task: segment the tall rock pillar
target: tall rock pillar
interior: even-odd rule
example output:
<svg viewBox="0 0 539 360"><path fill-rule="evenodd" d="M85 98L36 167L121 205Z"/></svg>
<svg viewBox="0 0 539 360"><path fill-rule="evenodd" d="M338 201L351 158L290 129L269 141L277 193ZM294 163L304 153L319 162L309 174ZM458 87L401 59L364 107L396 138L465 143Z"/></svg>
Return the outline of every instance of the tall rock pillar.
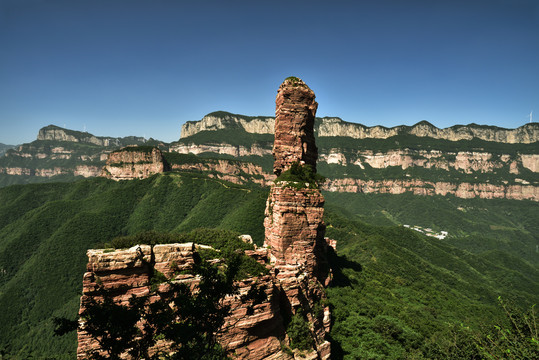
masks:
<svg viewBox="0 0 539 360"><path fill-rule="evenodd" d="M314 92L300 79L293 77L289 77L279 86L276 103L275 137L273 150L274 162L274 173L278 176L284 171L288 169L293 163L306 164L312 166L315 171L318 154L314 136L314 126L315 116L318 105L316 101Z"/></svg>
<svg viewBox="0 0 539 360"><path fill-rule="evenodd" d="M294 315L299 311L306 316L311 326L315 358L327 360L330 356L330 343L325 339L329 329L329 308L325 309L323 317L317 316L314 310L326 296L322 285L328 278L326 256L327 245L324 239L325 227L323 220L324 199L315 180L317 155L314 134L314 123L317 106L314 93L301 79L290 77L285 80L279 88L276 100L275 140L273 149L274 161L274 172L278 176L270 191L265 210L265 245L268 249L275 273L284 295L286 305L280 310Z"/></svg>

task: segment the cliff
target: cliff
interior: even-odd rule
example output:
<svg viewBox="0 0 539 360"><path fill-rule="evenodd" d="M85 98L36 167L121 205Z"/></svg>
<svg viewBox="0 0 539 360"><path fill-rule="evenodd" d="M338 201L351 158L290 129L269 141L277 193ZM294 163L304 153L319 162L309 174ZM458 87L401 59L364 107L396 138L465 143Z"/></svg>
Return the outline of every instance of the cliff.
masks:
<svg viewBox="0 0 539 360"><path fill-rule="evenodd" d="M36 140L47 140L58 141L75 142L92 144L105 147L116 147L123 146L134 143L143 143L147 141L142 137L138 137L132 136L120 138L106 137L98 137L86 132L81 132L63 128L53 125L49 125L40 129Z"/></svg>
<svg viewBox="0 0 539 360"><path fill-rule="evenodd" d="M6 150L4 156L0 156L0 186L6 185L2 181L7 178L7 184L41 182L45 179L61 176L61 180L70 180L77 176L88 177L99 176L109 153L117 148L131 145L160 144L151 139L147 141L141 137L130 136L121 138L105 137L100 137L84 132L79 132L50 125L39 130L37 139L33 142L20 145Z"/></svg>
<svg viewBox="0 0 539 360"><path fill-rule="evenodd" d="M143 179L155 174L164 172L169 168L165 161L161 152L158 148L143 146L127 147L110 153L100 175L109 179L118 180Z"/></svg>
<svg viewBox="0 0 539 360"><path fill-rule="evenodd" d="M331 346L328 338L331 320L330 308L323 305L326 298L324 286L328 284L331 277L326 258L330 243L335 247L335 241L326 241L324 237L325 226L322 219L324 200L320 191L314 183L306 189L299 189L281 181L272 186L267 202L264 222L266 235L264 247L243 252L270 270L268 274L249 278L236 282L239 294L228 296L222 301L232 308L218 336L220 344L233 359L329 359L331 355ZM83 278L83 294L81 298L80 315L93 300L101 301L99 289L104 289L113 294L113 302L127 305L131 296L144 297L152 294L152 276L160 272L168 281L186 283L192 288L200 279L191 272L199 247L194 243L147 246L138 245L129 249L115 250L89 250L87 271ZM289 116L286 111L277 111L278 118L284 124L283 129L291 129L286 137L275 136L275 166L284 174L297 164L301 166L311 166L304 159L315 164L317 157L313 132L314 106L307 115ZM143 153L135 148L127 148L110 154L106 168L108 172L117 168L125 179L125 170L139 163L163 164L162 154L156 149ZM288 93L293 101L289 108L301 107L302 95L308 88L310 104L314 104L314 94L303 82L286 79L278 94ZM93 351L100 351L98 342L85 331L85 322L78 332L77 358L84 359ZM286 329L292 317L300 318L306 325L307 348L299 349L295 346L296 339L290 337ZM257 302L250 305L242 301L242 296L250 292L255 286L263 291L257 295ZM154 345L153 351L170 351L170 344L159 342ZM206 163L206 165L224 166L227 171L228 162ZM141 334L146 327L145 320L139 319ZM168 282L161 281L159 288L168 286ZM286 149L298 150L290 156ZM212 263L219 263L219 259L212 259Z"/></svg>
<svg viewBox="0 0 539 360"><path fill-rule="evenodd" d="M539 141L539 123L530 123L515 129L508 129L492 126L484 126L475 124L463 125L456 125L448 128L440 129L424 120L412 126L398 126L390 128L379 126L368 127L361 124L344 121L337 117L316 118L314 130L319 137L348 137L356 139L386 139L393 136L402 135L411 135L436 139L453 141L477 139L505 143L523 143L527 144ZM199 121L188 121L181 128L181 140L201 132L235 128L241 129L248 133L259 134L273 134L275 130L275 117L253 117L229 113L220 111L208 114Z"/></svg>

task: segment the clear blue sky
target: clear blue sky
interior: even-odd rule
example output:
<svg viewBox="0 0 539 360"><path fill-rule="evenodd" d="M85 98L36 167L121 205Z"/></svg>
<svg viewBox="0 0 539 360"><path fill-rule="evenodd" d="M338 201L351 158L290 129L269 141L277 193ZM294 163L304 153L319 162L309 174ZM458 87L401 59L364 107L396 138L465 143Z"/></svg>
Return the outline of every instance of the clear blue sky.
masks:
<svg viewBox="0 0 539 360"><path fill-rule="evenodd" d="M276 89L287 76L300 76L316 93L319 104L318 116L333 116L367 125L411 125L424 119L439 127L475 123L512 128L525 124L531 110L539 120L539 0L456 0L278 1L82 0L0 0L0 142L14 144L32 141L40 127L53 124L98 135L122 136L137 135L171 141L179 139L181 125L188 120L198 120L209 112L222 110L249 115L274 115Z"/></svg>

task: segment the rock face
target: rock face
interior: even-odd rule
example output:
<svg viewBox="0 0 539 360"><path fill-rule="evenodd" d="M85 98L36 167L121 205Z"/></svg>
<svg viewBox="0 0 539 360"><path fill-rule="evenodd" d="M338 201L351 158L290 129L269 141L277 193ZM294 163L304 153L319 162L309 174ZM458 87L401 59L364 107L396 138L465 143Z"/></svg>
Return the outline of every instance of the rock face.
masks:
<svg viewBox="0 0 539 360"><path fill-rule="evenodd" d="M362 139L371 138L384 139L401 134L410 134L415 136L454 141L476 139L506 143L533 143L539 141L539 123L526 124L516 129L508 129L492 126L483 126L475 124L463 125L456 125L448 128L440 129L426 121L422 121L412 126L399 126L388 128L381 126L368 127L361 124L344 121L337 117L316 118L315 131L320 137L350 137L356 139ZM249 133L258 134L272 134L275 130L275 117L253 117L222 112L216 112L206 115L201 121L189 121L182 126L181 137L183 139L203 131L213 131L230 128L240 128Z"/></svg>
<svg viewBox="0 0 539 360"><path fill-rule="evenodd" d="M125 142L144 143L145 139L141 137L134 137L134 136L122 138L104 137L95 136L86 132L82 132L66 129L54 125L50 125L39 130L37 140L47 140L71 142L76 142L92 144L105 147L114 146L122 146Z"/></svg>
<svg viewBox="0 0 539 360"><path fill-rule="evenodd" d="M311 165L315 170L318 155L314 135L314 126L315 116L318 104L316 103L314 92L301 80L294 77L289 77L279 86L276 102L275 138L273 147L274 165L274 172L277 176L283 171L290 167L294 163Z"/></svg>
<svg viewBox="0 0 539 360"><path fill-rule="evenodd" d="M306 314L310 324L314 347L315 358L329 359L331 352L326 336L329 331L329 307L327 313L326 321L317 319L313 311L316 304L320 304L325 296L322 284L329 278L325 256L327 245L324 239L325 225L322 220L324 199L316 184L294 183L283 181L277 181L271 188L265 211L265 246L269 248L271 262L284 295L289 305L288 312L294 314L300 312ZM317 150L314 140L314 120L317 104L314 100L314 93L298 78L287 78L280 87L276 101L276 121L274 151L274 171L277 176L286 171L294 164L315 166L317 159Z"/></svg>
<svg viewBox="0 0 539 360"><path fill-rule="evenodd" d="M115 180L143 179L157 173L161 173L165 171L167 167L162 154L158 148L140 147L128 147L109 154L106 164L103 168L101 176Z"/></svg>
<svg viewBox="0 0 539 360"><path fill-rule="evenodd" d="M181 133L181 138L189 137L203 131L209 131L223 129L231 127L239 127L248 133L267 134L274 134L274 125L275 119L272 117L254 117L228 113L226 112L214 112L205 116L199 121L188 121L182 126Z"/></svg>
<svg viewBox="0 0 539 360"><path fill-rule="evenodd" d="M329 332L331 320L329 307L324 307L325 293L323 286L329 278L325 255L329 247L324 237L323 209L324 201L319 189L311 184L305 188L297 189L286 182L278 182L272 188L267 203L265 223L266 229L265 247L244 252L269 268L269 274L247 279L237 282L239 294L225 298L224 303L231 306L232 311L225 321L224 330L219 336L219 342L232 358L253 360L330 359L331 349L327 336ZM111 290L117 303L126 304L131 296L145 296L150 294L151 275L158 271L170 280L193 284L199 281L197 277L189 274L198 245L189 243L150 246L142 245L122 250L89 250L87 271L84 276L80 312L81 314L93 298L99 298L98 287ZM280 88L277 103L278 112L287 115L282 118L283 129L296 129L296 136L283 137L274 152L281 171L286 171L292 163L315 164L317 157L312 130L315 110L314 93L300 81L291 89L286 89L292 81L286 80ZM127 168L140 162L156 164L163 158L158 150L144 153L131 148L111 154L107 161L108 171L124 167L116 164L128 163ZM285 328L294 314L304 317L309 325L312 349L304 350L290 349L295 340L289 338ZM86 359L88 352L99 349L97 341L89 336L83 329L78 331L77 358ZM251 308L240 297L248 293L254 285L263 290L256 304ZM281 107L279 100L282 93L299 103L296 107L293 102ZM289 116L290 109L296 109L302 116ZM229 163L208 163L226 168ZM167 345L159 343L155 346L165 350ZM123 172L122 179L132 174ZM330 241L332 248L336 245L335 241Z"/></svg>
<svg viewBox="0 0 539 360"><path fill-rule="evenodd" d="M194 263L194 255L197 251L197 246L192 243L168 244L152 246L146 245L135 246L129 249L111 251L105 250L89 250L87 254L89 259L86 272L83 278L83 292L79 314L83 312L92 297L99 297L98 288L103 288L112 291L115 302L126 305L131 296L146 296L151 292L149 263L153 260L153 268L167 277L190 284L198 282L198 277L187 274ZM224 329L228 329L220 337L220 343L235 359L291 359L281 348L281 343L286 337L280 310L280 290L274 277L269 275L246 279L237 283L238 295L230 296L224 299L224 303L231 306L232 312L225 320ZM89 352L100 349L98 343L84 331L78 330L77 359L87 359ZM252 310L248 311L248 304L241 302L240 297L248 292L253 285L265 290L262 297ZM264 260L268 250L258 249L252 255ZM166 344L158 344L157 347L166 347Z"/></svg>
<svg viewBox="0 0 539 360"><path fill-rule="evenodd" d="M485 183L473 183L463 182L458 184L449 182L413 180L367 180L351 178L344 178L342 179L332 179L323 184L322 188L327 191L334 192L371 193L401 194L407 192L411 192L416 195L428 196L439 195L443 196L450 194L460 198L506 199L539 201L539 187L527 184L503 185L497 185Z"/></svg>
<svg viewBox="0 0 539 360"><path fill-rule="evenodd" d="M171 169L174 170L206 173L210 177L231 182L237 184L247 184L251 182L263 186L268 186L274 180L275 176L264 172L261 166L250 163L221 159L205 159L202 161L179 164L171 164Z"/></svg>

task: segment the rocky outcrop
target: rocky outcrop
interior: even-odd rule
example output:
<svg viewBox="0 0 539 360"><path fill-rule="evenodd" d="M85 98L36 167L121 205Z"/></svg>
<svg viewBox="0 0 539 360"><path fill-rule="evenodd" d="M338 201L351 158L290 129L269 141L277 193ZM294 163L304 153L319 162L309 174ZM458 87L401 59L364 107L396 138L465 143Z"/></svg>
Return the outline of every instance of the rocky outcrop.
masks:
<svg viewBox="0 0 539 360"><path fill-rule="evenodd" d="M453 141L477 139L505 143L533 143L539 141L539 123L530 123L515 129L508 129L492 126L484 126L475 124L463 125L456 125L448 128L440 129L426 121L422 121L412 126L399 126L388 128L381 126L368 127L361 124L344 121L337 117L316 118L315 131L320 137L349 137L357 139L375 138L384 139L397 135L408 134L423 137ZM203 131L212 131L230 128L240 128L249 133L262 134L270 134L274 132L275 126L275 117L252 117L221 112L217 112L208 115L199 121L189 121L182 126L181 136L182 140Z"/></svg>
<svg viewBox="0 0 539 360"><path fill-rule="evenodd" d="M220 180L228 181L237 184L255 183L261 186L269 186L276 177L263 171L262 167L251 163L219 159L200 159L200 161L191 163L175 164L170 165L172 170L207 173L208 177L216 178Z"/></svg>
<svg viewBox="0 0 539 360"><path fill-rule="evenodd" d="M315 100L314 92L301 80L294 77L290 77L285 80L279 88L276 100L275 138L273 147L274 165L274 172L277 176L293 164L298 163L302 165L309 165L316 169L316 163L318 156L318 152L315 144L314 131L314 124L315 116L318 105Z"/></svg>
<svg viewBox="0 0 539 360"><path fill-rule="evenodd" d="M258 144L253 144L250 146L232 145L224 143L218 144L206 144L184 143L171 145L169 149L172 152L176 152L182 154L187 154L191 153L196 155L206 153L214 153L222 155L228 155L236 157L251 156L266 156L272 154L271 146L265 147Z"/></svg>
<svg viewBox="0 0 539 360"><path fill-rule="evenodd" d="M325 309L326 316L320 319L314 310L316 305L321 303L325 297L323 286L329 278L325 255L328 245L324 238L325 226L323 219L324 198L315 183L303 183L301 178L298 182L282 181L278 177L270 191L266 206L264 223L265 229L265 245L269 250L271 262L288 306L287 311L291 314L304 313L309 321L313 343L313 358L329 359L331 355L330 342L325 338L329 331L330 321L329 307ZM293 164L314 167L318 156L313 134L314 118L317 106L314 94L299 78L287 78L280 87L276 101L276 124L274 150L274 174L279 175L290 169Z"/></svg>
<svg viewBox="0 0 539 360"><path fill-rule="evenodd" d="M101 176L111 179L116 180L144 179L154 174L164 172L167 168L165 161L161 152L158 148L144 147L128 147L109 154L106 164L101 172Z"/></svg>
<svg viewBox="0 0 539 360"><path fill-rule="evenodd" d="M249 133L266 134L273 134L275 119L272 117L253 117L229 113L220 111L208 114L199 121L188 121L182 126L181 133L181 138L185 138L196 134L203 131L209 131L230 128L240 128Z"/></svg>
<svg viewBox="0 0 539 360"><path fill-rule="evenodd" d="M339 149L331 149L321 154L320 161L330 164L349 165L356 165L365 170L366 164L375 169L381 169L391 167L399 167L404 170L408 168L417 167L446 170L453 169L466 174L471 174L475 172L490 173L506 166L513 166L513 173L518 174L520 169L525 169L535 172L539 172L539 154L505 154L497 155L484 151L468 151L444 152L437 150L413 150L409 149L397 150L390 150L383 152L375 152L371 150L349 151L344 153Z"/></svg>
<svg viewBox="0 0 539 360"><path fill-rule="evenodd" d="M190 243L184 244L166 244L153 246L145 245L135 246L129 249L113 250L89 250L87 254L89 259L86 272L83 278L83 292L79 314L83 312L90 300L100 296L98 289L105 289L114 294L114 302L127 306L130 296L148 296L151 291L151 273L149 264L153 263L152 268L172 280L192 284L198 282L198 277L188 274L194 262L194 255L197 251L197 245ZM291 359L291 357L282 351L282 343L286 337L284 325L280 312L280 290L273 276L266 275L242 280L236 283L238 291L236 295L226 297L223 304L231 306L232 311L225 321L219 340L228 353L236 359ZM89 352L100 349L98 343L83 330L79 330L77 354L78 359L86 359ZM241 297L249 291L253 285L264 291L254 306L250 308L248 303L242 302ZM259 258L265 259L267 252L266 248L250 251ZM157 347L164 348L167 344L158 344Z"/></svg>
<svg viewBox="0 0 539 360"><path fill-rule="evenodd" d="M492 199L496 198L503 199L526 200L539 201L539 187L527 184L503 185L497 185L485 183L471 183L465 182L459 183L427 181L410 179L411 180L367 180L351 178L345 178L341 179L331 179L326 181L322 186L323 190L334 192L371 193L401 194L407 192L411 192L416 195L432 196L433 195L440 195L444 196L450 194L460 198L476 198Z"/></svg>

